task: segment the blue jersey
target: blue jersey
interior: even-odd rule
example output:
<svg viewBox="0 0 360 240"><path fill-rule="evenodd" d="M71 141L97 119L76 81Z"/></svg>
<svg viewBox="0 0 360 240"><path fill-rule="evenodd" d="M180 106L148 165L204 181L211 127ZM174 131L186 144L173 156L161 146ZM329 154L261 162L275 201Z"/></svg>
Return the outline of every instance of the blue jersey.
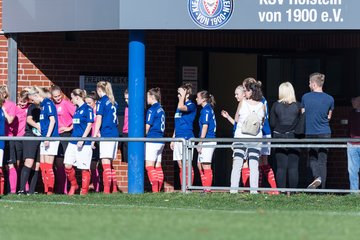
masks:
<svg viewBox="0 0 360 240"><path fill-rule="evenodd" d="M196 106L191 100L185 102L185 106L187 107L187 111L181 111L177 109L174 117L175 119L175 137L183 138L188 139L192 137L194 137L193 130L193 124L196 114Z"/></svg>
<svg viewBox="0 0 360 240"><path fill-rule="evenodd" d="M4 136L5 134L5 116L3 111L1 107L0 110L0 136ZM4 141L0 141L0 149L4 150ZM0 160L2 160L1 158Z"/></svg>
<svg viewBox="0 0 360 240"><path fill-rule="evenodd" d="M102 97L97 101L97 106L96 115L101 115L102 117L102 123L100 129L101 138L102 137L118 137L119 135L117 124L118 124L117 115L118 104L115 102L114 106L112 104L108 97L106 95Z"/></svg>
<svg viewBox="0 0 360 240"><path fill-rule="evenodd" d="M72 137L82 137L87 127L88 123L93 123L94 121L94 116L93 109L85 103L84 104L77 108L73 116L73 128ZM83 144L88 145L92 144L91 143L90 141L87 141ZM70 142L77 145L77 141L72 141ZM91 136L91 131L88 136L87 137Z"/></svg>
<svg viewBox="0 0 360 240"><path fill-rule="evenodd" d="M313 135L324 134L331 134L331 130L329 124L328 113L334 109L334 99L329 95L323 92L310 92L303 95L301 105L305 110L305 134Z"/></svg>
<svg viewBox="0 0 360 240"><path fill-rule="evenodd" d="M216 136L216 120L214 112L210 104L206 104L202 109L200 113L199 121L200 131L199 137L201 137L201 133L202 131L203 125L208 125L208 130L206 134L205 138L215 138Z"/></svg>
<svg viewBox="0 0 360 240"><path fill-rule="evenodd" d="M265 109L264 124L262 130L262 132L264 136L267 135L271 135L271 130L269 122L268 107L267 100L263 97L262 96L261 102L265 105Z"/></svg>
<svg viewBox="0 0 360 240"><path fill-rule="evenodd" d="M52 115L55 119L55 125L53 130L50 136L53 137L57 137L59 136L58 129L58 119L57 112L56 108L54 104L50 99L46 98L44 98L44 99L40 104L40 120L41 136L46 137L49 128L50 122L50 118Z"/></svg>
<svg viewBox="0 0 360 240"><path fill-rule="evenodd" d="M163 109L159 103L154 103L148 110L146 116L146 124L150 125L150 128L147 134L147 137L152 138L160 138L164 136L165 126L165 113Z"/></svg>

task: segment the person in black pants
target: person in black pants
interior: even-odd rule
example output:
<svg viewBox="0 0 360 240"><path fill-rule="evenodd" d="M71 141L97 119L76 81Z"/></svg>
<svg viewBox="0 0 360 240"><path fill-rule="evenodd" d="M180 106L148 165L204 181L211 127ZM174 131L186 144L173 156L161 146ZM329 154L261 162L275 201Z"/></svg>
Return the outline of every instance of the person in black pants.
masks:
<svg viewBox="0 0 360 240"><path fill-rule="evenodd" d="M270 124L273 129L273 138L287 138L291 139L295 138L295 128L300 119L301 109L300 103L296 101L294 89L290 82L284 82L279 87L279 100L273 104L270 114ZM286 188L286 175L288 175L289 188L297 188L298 184L298 168L300 152L298 148L275 148L275 154L277 165L276 178L277 186L280 188Z"/></svg>
<svg viewBox="0 0 360 240"><path fill-rule="evenodd" d="M334 108L334 101L333 97L323 92L323 86L325 79L325 75L320 73L312 73L309 78L309 84L310 92L303 95L301 104L302 112L305 112L305 132L306 138L331 138L331 131L329 123L331 119ZM328 149L324 148L311 148L309 151L309 163L312 171L313 181L309 184L308 188L315 189L321 185L323 189L326 187L327 167L327 161Z"/></svg>

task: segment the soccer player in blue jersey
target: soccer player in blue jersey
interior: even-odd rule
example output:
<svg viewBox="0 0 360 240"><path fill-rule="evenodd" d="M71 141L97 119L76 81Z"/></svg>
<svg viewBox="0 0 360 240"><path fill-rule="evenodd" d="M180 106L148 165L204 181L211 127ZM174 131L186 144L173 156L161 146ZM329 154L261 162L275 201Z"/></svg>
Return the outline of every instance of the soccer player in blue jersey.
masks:
<svg viewBox="0 0 360 240"><path fill-rule="evenodd" d="M147 112L146 117L146 126L145 124L146 137L151 138L161 138L164 136L165 126L165 113L161 105L161 93L160 88L151 88L147 93L147 102L150 107ZM161 190L164 179L164 176L161 164L163 148L164 148L164 142L146 142L145 147L145 165L149 180L152 186L152 192L158 192Z"/></svg>
<svg viewBox="0 0 360 240"><path fill-rule="evenodd" d="M58 129L58 125L57 113L56 108L54 104L51 100L47 98L43 91L38 87L31 87L29 90L29 98L34 101L35 104L40 104L40 122L41 136L49 138L52 137L59 137ZM55 179L54 174L53 167L54 159L57 154L59 145L59 141L51 141L47 140L41 142L40 147L40 167L43 178L44 184L44 191L49 195L53 193Z"/></svg>
<svg viewBox="0 0 360 240"><path fill-rule="evenodd" d="M205 90L204 90L197 93L196 103L203 108L200 113L199 121L200 131L199 138L216 138L216 120L213 108L215 105L215 100L212 94ZM216 145L216 141L212 142L199 142L197 150L199 154L198 157L198 168L200 173L202 185L205 187L211 187L212 183L213 175L211 167L212 158L215 148L210 147L204 148L200 146L209 145ZM209 190L205 189L205 192L209 192Z"/></svg>
<svg viewBox="0 0 360 240"><path fill-rule="evenodd" d="M106 81L101 81L97 83L96 91L99 97L97 102L96 117L95 129L92 137L119 137L117 113L118 105L115 101L112 89L111 83ZM100 158L102 163L103 171L103 176L104 194L110 194L111 184L112 186L112 193L117 192L117 183L116 179L115 170L112 166L112 162L116 157L118 145L118 141L105 141L99 143L100 153ZM94 149L94 142L92 145Z"/></svg>
<svg viewBox="0 0 360 240"><path fill-rule="evenodd" d="M196 114L197 109L195 104L190 100L192 93L192 88L191 84L184 84L178 88L178 103L175 115L175 127L173 135L173 138L183 138L188 139L194 137L193 128L193 124ZM170 147L173 151L173 160L178 162L178 164L180 171L179 176L180 174L180 183L182 183L182 149L183 151L181 142L171 142ZM191 174L193 182L194 174L193 168ZM192 156L190 156L190 159L187 159L191 165Z"/></svg>
<svg viewBox="0 0 360 240"><path fill-rule="evenodd" d="M64 162L66 174L71 185L68 195L73 195L78 188L75 173L73 166L75 166L82 171L82 178L81 195L86 195L88 192L90 181L90 167L92 156L92 150L90 141L71 141L68 145L65 152L64 158ZM76 110L73 116L73 126L72 137L87 137L91 136L92 123L94 122L94 115L93 110L90 106L86 104L84 100L86 96L86 92L81 89L74 89L71 94L71 102L77 106Z"/></svg>
<svg viewBox="0 0 360 240"><path fill-rule="evenodd" d="M3 166L4 148L5 143L3 142L5 141L0 141L0 195L3 195L4 193L4 177L2 168ZM5 134L5 121L6 121L4 113L2 109L4 100L0 95L0 136L4 136Z"/></svg>

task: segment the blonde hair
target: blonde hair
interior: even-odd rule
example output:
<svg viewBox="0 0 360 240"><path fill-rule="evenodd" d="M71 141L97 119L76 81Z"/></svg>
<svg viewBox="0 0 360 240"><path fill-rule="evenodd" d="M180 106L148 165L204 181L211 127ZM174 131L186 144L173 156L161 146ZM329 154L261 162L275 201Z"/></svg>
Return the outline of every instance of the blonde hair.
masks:
<svg viewBox="0 0 360 240"><path fill-rule="evenodd" d="M42 89L42 88L35 86L31 86L33 87L27 88L28 94L29 96L37 94L41 96L42 98L46 98L46 95Z"/></svg>
<svg viewBox="0 0 360 240"><path fill-rule="evenodd" d="M0 88L0 93L3 98L6 99L9 97L9 91L7 85L2 85Z"/></svg>
<svg viewBox="0 0 360 240"><path fill-rule="evenodd" d="M311 82L315 82L317 86L322 87L325 81L325 75L317 72L313 73L309 76L309 78Z"/></svg>
<svg viewBox="0 0 360 240"><path fill-rule="evenodd" d="M245 91L244 87L241 85L240 85L236 87L235 91L238 90L239 90L244 93Z"/></svg>
<svg viewBox="0 0 360 240"><path fill-rule="evenodd" d="M289 82L283 82L285 83L281 83L279 87L279 100L277 101L284 103L290 104L296 102L296 98L294 89L291 83Z"/></svg>
<svg viewBox="0 0 360 240"><path fill-rule="evenodd" d="M97 88L99 88L106 93L107 96L112 104L113 105L115 104L115 100L112 89L111 83L107 81L101 81L97 83Z"/></svg>
<svg viewBox="0 0 360 240"><path fill-rule="evenodd" d="M3 105L5 100L4 100L2 96L0 96L0 107L1 109Z"/></svg>
<svg viewBox="0 0 360 240"><path fill-rule="evenodd" d="M81 97L83 100L84 100L87 95L85 90L81 89L74 89L71 93L72 95Z"/></svg>

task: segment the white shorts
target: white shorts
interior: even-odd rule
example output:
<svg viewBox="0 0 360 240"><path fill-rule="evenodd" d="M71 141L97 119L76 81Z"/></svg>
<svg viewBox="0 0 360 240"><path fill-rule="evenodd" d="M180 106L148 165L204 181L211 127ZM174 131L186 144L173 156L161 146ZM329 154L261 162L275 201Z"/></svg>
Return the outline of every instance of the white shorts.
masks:
<svg viewBox="0 0 360 240"><path fill-rule="evenodd" d="M215 148L211 147L204 147L201 152L198 156L198 162L203 163L211 163L212 161L212 159ZM217 142L203 142L202 145L217 145Z"/></svg>
<svg viewBox="0 0 360 240"><path fill-rule="evenodd" d="M173 159L174 161L178 161L182 160L182 155L183 149L182 142L174 142ZM189 158L191 159L186 159L192 161L193 155L193 149L189 149L189 156L190 154Z"/></svg>
<svg viewBox="0 0 360 240"><path fill-rule="evenodd" d="M102 158L109 159L115 159L116 157L118 146L118 142L110 141L102 141L104 142L100 142L99 146L100 152L100 156L99 154L100 159L104 159Z"/></svg>
<svg viewBox="0 0 360 240"><path fill-rule="evenodd" d="M50 144L48 148L45 148L43 140L40 145L40 155L51 155L56 156L58 154L58 150L60 141L50 141ZM34 150L35 152L35 149Z"/></svg>
<svg viewBox="0 0 360 240"><path fill-rule="evenodd" d="M85 145L80 149L78 148L76 144L70 143L69 143L65 152L64 159L64 164L72 165L77 167L78 169L82 169L86 170L90 169L90 165L92 157L92 150L91 145Z"/></svg>
<svg viewBox="0 0 360 240"><path fill-rule="evenodd" d="M160 163L162 159L162 154L164 147L165 144L161 143L146 142L145 145L145 160L147 161L158 162Z"/></svg>
<svg viewBox="0 0 360 240"><path fill-rule="evenodd" d="M262 147L261 150L260 155L264 155L269 156L271 153L271 147ZM263 135L263 138L271 138L271 135ZM262 143L264 144L268 143L266 142Z"/></svg>
<svg viewBox="0 0 360 240"><path fill-rule="evenodd" d="M4 166L3 165L4 151L3 149L0 149L0 167Z"/></svg>

